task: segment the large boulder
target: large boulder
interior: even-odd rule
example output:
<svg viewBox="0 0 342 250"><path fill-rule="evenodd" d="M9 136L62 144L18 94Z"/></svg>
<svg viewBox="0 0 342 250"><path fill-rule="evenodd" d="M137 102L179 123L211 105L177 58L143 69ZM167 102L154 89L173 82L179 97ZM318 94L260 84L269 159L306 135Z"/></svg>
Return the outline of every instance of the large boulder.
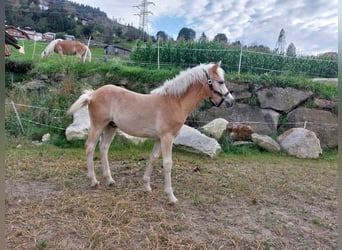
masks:
<svg viewBox="0 0 342 250"><path fill-rule="evenodd" d="M227 83L227 87L230 92L232 92L235 99L236 101L250 98L252 95L252 93L250 91L250 85L247 83L237 83L228 81Z"/></svg>
<svg viewBox="0 0 342 250"><path fill-rule="evenodd" d="M117 130L115 137L116 140L124 142L130 142L136 145L142 143L148 139L144 138L132 136L118 129Z"/></svg>
<svg viewBox="0 0 342 250"><path fill-rule="evenodd" d="M269 108L287 113L309 98L313 96L313 92L309 91L304 91L289 87L285 88L276 87L272 87L268 88L264 88L256 92L261 108Z"/></svg>
<svg viewBox="0 0 342 250"><path fill-rule="evenodd" d="M203 134L199 131L186 125L183 125L177 136L175 138L173 143L177 146L182 148L187 151L195 153L203 154L212 157L218 155L221 150L221 147L218 142L214 139L207 136Z"/></svg>
<svg viewBox="0 0 342 250"><path fill-rule="evenodd" d="M306 129L313 131L317 136L320 140L321 146L323 148L335 148L338 144L338 119L336 115L328 111L299 107L288 114L287 118L287 122L284 126L285 129L296 127L304 127L306 124Z"/></svg>
<svg viewBox="0 0 342 250"><path fill-rule="evenodd" d="M24 90L40 90L46 88L46 83L42 80L33 80L31 81L30 81L24 84L22 87Z"/></svg>
<svg viewBox="0 0 342 250"><path fill-rule="evenodd" d="M219 139L222 135L225 130L227 129L228 121L222 118L217 118L205 125L200 128L204 131L204 132L210 136L214 137L215 139Z"/></svg>
<svg viewBox="0 0 342 250"><path fill-rule="evenodd" d="M255 133L254 133L251 135L253 143L254 142L260 147L270 152L279 152L280 150L280 145L274 139L267 135L262 135Z"/></svg>
<svg viewBox="0 0 342 250"><path fill-rule="evenodd" d="M229 121L229 124L241 124L250 125L253 132L261 134L265 134L276 133L279 119L280 113L270 109L261 109L255 106L249 106L251 105L237 103L237 104L230 108L221 108L213 107L199 114L199 119L202 121L207 122L221 117Z"/></svg>
<svg viewBox="0 0 342 250"><path fill-rule="evenodd" d="M88 107L87 106L80 109L76 112L73 115L73 123L66 128L65 134L68 141L77 140L82 140L87 138L89 129L90 127L90 120L89 116Z"/></svg>
<svg viewBox="0 0 342 250"><path fill-rule="evenodd" d="M314 132L303 128L293 128L286 131L281 135L277 138L280 143L281 147L289 154L295 156L299 158L318 158L322 151L319 140Z"/></svg>

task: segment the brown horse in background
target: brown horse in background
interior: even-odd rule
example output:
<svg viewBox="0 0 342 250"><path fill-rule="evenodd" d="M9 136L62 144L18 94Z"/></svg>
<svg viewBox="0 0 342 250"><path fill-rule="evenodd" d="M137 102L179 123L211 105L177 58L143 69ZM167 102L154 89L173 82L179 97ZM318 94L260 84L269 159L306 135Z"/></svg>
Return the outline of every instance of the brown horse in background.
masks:
<svg viewBox="0 0 342 250"><path fill-rule="evenodd" d="M95 176L93 158L96 145L100 139L100 148L104 185L110 185L114 183L110 171L108 159L108 150L118 128L128 134L135 136L149 138L156 141L143 177L145 191L151 192L150 179L154 164L161 152L163 159L163 167L165 182L165 191L168 196L170 203L176 203L178 199L174 196L171 184L172 150L173 140L183 125L187 117L203 99L209 98L217 107L224 103L228 108L234 104L234 99L227 89L224 79L224 71L220 67L220 63L216 64L203 64L182 72L173 79L169 80L149 94L141 94L113 85L105 85L94 91L90 90L84 92L74 104L69 108L68 113L72 114L84 106L88 106L91 125L86 145L86 154L89 179L92 187L100 185Z"/></svg>
<svg viewBox="0 0 342 250"><path fill-rule="evenodd" d="M87 45L84 44L78 41L64 40L60 39L56 39L49 43L50 44L46 47L42 53L42 58L46 56L48 56L54 53L54 52L58 54L61 58L64 55L77 55L80 59L81 61L85 62L86 60L91 61L91 54L90 50Z"/></svg>

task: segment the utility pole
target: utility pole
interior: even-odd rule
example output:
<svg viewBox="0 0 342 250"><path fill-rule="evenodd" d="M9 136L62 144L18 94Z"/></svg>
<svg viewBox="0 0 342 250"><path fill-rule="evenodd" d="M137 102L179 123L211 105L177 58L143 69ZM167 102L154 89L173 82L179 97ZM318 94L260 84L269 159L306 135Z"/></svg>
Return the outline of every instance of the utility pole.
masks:
<svg viewBox="0 0 342 250"><path fill-rule="evenodd" d="M148 26L148 16L149 14L153 14L152 12L148 11L148 6L151 5L155 5L153 2L145 0L141 0L143 1L138 5L134 6L132 6L137 8L141 11L137 14L134 15L138 15L140 19L139 22L139 30L141 30L142 34L142 39L144 42L144 37L146 32L147 34Z"/></svg>

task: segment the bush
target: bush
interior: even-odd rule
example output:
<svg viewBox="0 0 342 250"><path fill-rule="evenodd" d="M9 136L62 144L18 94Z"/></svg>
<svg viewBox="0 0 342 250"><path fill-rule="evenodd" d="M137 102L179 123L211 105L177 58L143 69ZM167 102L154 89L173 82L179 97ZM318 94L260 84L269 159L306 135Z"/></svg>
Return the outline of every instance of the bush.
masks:
<svg viewBox="0 0 342 250"><path fill-rule="evenodd" d="M19 73L19 74L26 73L31 70L32 70L33 66L33 62L31 61L19 61L11 60L7 59L5 62L5 70L6 72Z"/></svg>

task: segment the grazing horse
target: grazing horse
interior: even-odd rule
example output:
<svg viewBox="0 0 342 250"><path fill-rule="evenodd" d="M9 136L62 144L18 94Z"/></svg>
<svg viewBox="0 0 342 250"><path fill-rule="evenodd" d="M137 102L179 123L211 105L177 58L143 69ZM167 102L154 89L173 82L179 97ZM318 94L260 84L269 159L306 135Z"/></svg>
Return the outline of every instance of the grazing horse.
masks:
<svg viewBox="0 0 342 250"><path fill-rule="evenodd" d="M92 188L99 185L94 172L93 156L95 147L100 137L100 151L104 184L109 185L114 183L110 171L108 160L108 150L118 128L129 135L154 139L155 143L143 176L145 191L151 191L150 180L154 162L162 152L165 183L164 190L168 196L170 203L176 203L178 199L174 196L171 184L172 150L173 140L183 125L187 117L203 99L209 98L217 107L224 103L228 108L234 104L234 99L226 87L224 79L224 72L219 63L214 64L202 64L182 72L173 79L165 81L163 85L155 89L149 94L142 94L130 91L122 87L111 85L105 85L94 91L86 90L68 110L68 114L72 114L84 106L88 106L91 123L89 134L86 143L86 154L88 173Z"/></svg>
<svg viewBox="0 0 342 250"><path fill-rule="evenodd" d="M58 53L61 58L64 55L77 55L80 59L81 61L85 62L86 60L91 61L91 53L89 47L84 44L78 41L73 41L67 40L58 39L51 41L48 45L44 50L41 55L42 58L50 55L54 53L52 52Z"/></svg>

